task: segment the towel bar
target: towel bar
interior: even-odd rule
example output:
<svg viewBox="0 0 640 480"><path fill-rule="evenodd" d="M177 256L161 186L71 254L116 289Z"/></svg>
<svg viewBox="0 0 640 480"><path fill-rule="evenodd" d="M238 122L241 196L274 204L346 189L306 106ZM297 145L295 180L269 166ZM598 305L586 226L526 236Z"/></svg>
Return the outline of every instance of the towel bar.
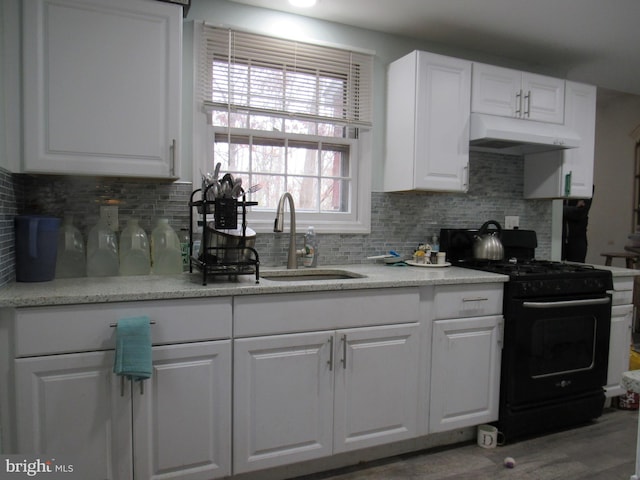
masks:
<svg viewBox="0 0 640 480"><path fill-rule="evenodd" d="M109 325L110 327L115 328L117 327L117 323L113 323ZM151 325L155 325L156 323L155 321L151 321L149 322Z"/></svg>

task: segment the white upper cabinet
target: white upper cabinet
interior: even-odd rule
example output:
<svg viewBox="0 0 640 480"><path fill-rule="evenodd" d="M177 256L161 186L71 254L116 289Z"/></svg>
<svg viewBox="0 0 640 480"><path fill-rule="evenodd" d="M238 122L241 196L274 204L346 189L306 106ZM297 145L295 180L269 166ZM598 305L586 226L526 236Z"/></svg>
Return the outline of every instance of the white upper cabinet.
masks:
<svg viewBox="0 0 640 480"><path fill-rule="evenodd" d="M591 198L593 193L593 183L595 148L595 130L597 89L595 86L566 81L566 88L565 125L571 128L579 134L581 139L580 147L563 151L562 175L570 177L570 190L567 196L576 197Z"/></svg>
<svg viewBox="0 0 640 480"><path fill-rule="evenodd" d="M23 172L177 178L180 137L182 10L180 6L151 0L23 0L24 84L24 151Z"/></svg>
<svg viewBox="0 0 640 480"><path fill-rule="evenodd" d="M593 194L593 181L595 146L595 133L596 99L597 90L595 86L566 81L565 108L565 125L580 135L580 147L571 149L526 155L524 165L524 197L532 199L539 198L591 198Z"/></svg>
<svg viewBox="0 0 640 480"><path fill-rule="evenodd" d="M564 120L564 103L565 81L561 79L478 63L473 63L472 101L471 108L473 112L562 124Z"/></svg>
<svg viewBox="0 0 640 480"><path fill-rule="evenodd" d="M386 146L384 184L385 191L399 191L420 190L466 192L468 188L469 134L471 79L471 62L459 59L419 51L415 51L390 64L388 68Z"/></svg>

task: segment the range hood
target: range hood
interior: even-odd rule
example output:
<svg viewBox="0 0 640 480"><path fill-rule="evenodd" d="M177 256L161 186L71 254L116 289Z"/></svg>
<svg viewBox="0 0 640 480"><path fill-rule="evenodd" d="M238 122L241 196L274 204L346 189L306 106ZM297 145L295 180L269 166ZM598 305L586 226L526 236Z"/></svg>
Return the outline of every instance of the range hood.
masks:
<svg viewBox="0 0 640 480"><path fill-rule="evenodd" d="M580 136L574 131L562 125L484 114L472 113L470 120L470 151L482 151L515 155L520 155L580 147Z"/></svg>

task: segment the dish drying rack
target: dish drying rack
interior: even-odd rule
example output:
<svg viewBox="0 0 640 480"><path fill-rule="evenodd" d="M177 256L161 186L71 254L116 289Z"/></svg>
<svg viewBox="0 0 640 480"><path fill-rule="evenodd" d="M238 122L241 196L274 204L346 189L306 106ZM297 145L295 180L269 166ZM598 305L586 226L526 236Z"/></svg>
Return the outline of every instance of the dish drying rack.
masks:
<svg viewBox="0 0 640 480"><path fill-rule="evenodd" d="M190 260L189 271L193 272L194 266L202 272L202 284L207 285L207 276L228 276L230 280L237 280L237 275L255 275L256 283L259 283L259 254L253 247L246 246L246 219L247 207L258 205L256 201L246 201L246 194L242 195L241 202L236 198L217 198L213 200L208 200L209 189L214 185L209 185L204 189L197 189L192 192L189 203L190 217L189 225L190 229L189 254ZM238 216L241 217L242 234L237 246L228 246L208 247L211 233L207 227L208 223L207 216L213 214L215 230L238 229ZM201 252L193 252L194 238L194 217L193 206L202 215L201 236ZM202 200L194 200L197 193L202 191Z"/></svg>

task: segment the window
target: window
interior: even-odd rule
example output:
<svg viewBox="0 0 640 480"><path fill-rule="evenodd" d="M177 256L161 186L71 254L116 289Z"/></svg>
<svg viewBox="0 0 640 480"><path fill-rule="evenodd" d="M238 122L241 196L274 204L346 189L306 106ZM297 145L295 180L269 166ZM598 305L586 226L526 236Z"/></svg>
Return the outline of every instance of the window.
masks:
<svg viewBox="0 0 640 480"><path fill-rule="evenodd" d="M281 195L287 190L293 195L298 223L314 225L322 232L364 232L369 230L370 188L370 158L366 155L372 114L372 55L202 25L198 71L199 104L205 114L208 132L205 150L210 168L219 162L222 170L242 179L244 188L258 184L262 186L250 199L259 203L250 210L250 218L253 228L257 224L272 229L275 208Z"/></svg>

